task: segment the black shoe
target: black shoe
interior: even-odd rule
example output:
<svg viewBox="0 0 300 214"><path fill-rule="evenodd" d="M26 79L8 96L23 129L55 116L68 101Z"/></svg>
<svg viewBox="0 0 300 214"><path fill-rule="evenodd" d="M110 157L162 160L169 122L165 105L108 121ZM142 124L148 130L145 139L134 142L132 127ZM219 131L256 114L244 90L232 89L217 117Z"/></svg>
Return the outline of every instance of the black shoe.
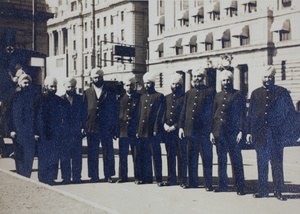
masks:
<svg viewBox="0 0 300 214"><path fill-rule="evenodd" d="M105 181L109 183L113 183L113 180L110 178L105 178Z"/></svg>
<svg viewBox="0 0 300 214"><path fill-rule="evenodd" d="M184 189L197 188L199 187L195 185L184 185L183 188Z"/></svg>
<svg viewBox="0 0 300 214"><path fill-rule="evenodd" d="M237 190L237 195L241 196L245 195L245 194L244 190L239 190L238 192Z"/></svg>
<svg viewBox="0 0 300 214"><path fill-rule="evenodd" d="M177 184L174 182L166 182L165 181L164 186L173 186Z"/></svg>
<svg viewBox="0 0 300 214"><path fill-rule="evenodd" d="M287 199L280 193L282 192L276 192L275 190L274 195L274 197L281 201L285 201Z"/></svg>
<svg viewBox="0 0 300 214"><path fill-rule="evenodd" d="M122 183L127 182L127 179L119 179L115 182L118 183Z"/></svg>
<svg viewBox="0 0 300 214"><path fill-rule="evenodd" d="M213 188L211 187L206 187L205 190L209 192L213 191Z"/></svg>
<svg viewBox="0 0 300 214"><path fill-rule="evenodd" d="M145 184L142 180L139 180L137 181L136 182L137 185Z"/></svg>
<svg viewBox="0 0 300 214"><path fill-rule="evenodd" d="M185 183L181 183L180 186L181 187L183 188L187 185Z"/></svg>
<svg viewBox="0 0 300 214"><path fill-rule="evenodd" d="M162 182L157 182L157 186L159 187L163 187L164 185L164 183Z"/></svg>
<svg viewBox="0 0 300 214"><path fill-rule="evenodd" d="M253 194L253 198L259 198L268 197L268 194L256 193L257 194Z"/></svg>
<svg viewBox="0 0 300 214"><path fill-rule="evenodd" d="M65 184L70 184L71 183L70 179L63 179L62 182L62 184L67 185Z"/></svg>
<svg viewBox="0 0 300 214"><path fill-rule="evenodd" d="M90 180L91 183L96 183L100 181L99 177L92 177Z"/></svg>
<svg viewBox="0 0 300 214"><path fill-rule="evenodd" d="M212 190L217 193L220 192L227 192L227 188L219 188Z"/></svg>
<svg viewBox="0 0 300 214"><path fill-rule="evenodd" d="M83 181L79 178L80 179L74 179L71 181L75 184L83 183L81 182Z"/></svg>

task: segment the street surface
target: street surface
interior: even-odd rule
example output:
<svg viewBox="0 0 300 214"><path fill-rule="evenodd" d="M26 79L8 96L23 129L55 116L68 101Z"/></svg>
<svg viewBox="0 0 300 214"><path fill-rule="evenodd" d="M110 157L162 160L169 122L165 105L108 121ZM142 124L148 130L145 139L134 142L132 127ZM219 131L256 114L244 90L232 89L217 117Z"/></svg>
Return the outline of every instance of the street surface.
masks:
<svg viewBox="0 0 300 214"><path fill-rule="evenodd" d="M257 175L256 154L254 150L243 150L243 156L246 186L246 196L239 196L235 193L233 187L229 188L229 192L223 193L206 192L203 186L203 182L201 158L199 158L199 171L200 187L196 189L183 189L179 186L163 187L159 187L155 184L139 185L134 184L132 161L131 156L129 156L128 164L129 178L132 182L124 183L105 183L104 180L102 163L102 154L99 159L100 167L100 183L88 183L89 179L87 176L87 156L84 152L83 159L82 184L76 184L62 185L59 172L57 185L51 186L39 183L37 177L37 157L34 161L34 169L30 179L25 178L14 173L15 168L13 159L9 158L4 158L0 159L0 178L1 190L0 206L5 209L0 209L0 213L100 213L149 214L205 213L227 213L236 214L253 213L257 214L264 213L281 213L298 214L300 209L300 146L295 147L286 147L284 151L284 167L285 189L283 194L288 199L285 201L280 201L274 198L272 192L268 198L258 199L253 198L251 195L257 191ZM215 188L218 182L217 177L217 158L214 146L213 184ZM167 165L165 147L161 144L163 156L163 174L165 181L167 174ZM41 187L46 193L41 194L47 196L51 193L56 200L46 200L41 197L36 197L40 192ZM117 143L115 143L116 176L118 173L118 158ZM229 183L233 185L230 162L228 162L228 169ZM17 197L13 196L13 192L16 194L27 194L27 197ZM271 171L269 171L270 190L272 185ZM27 184L28 188L20 188L22 182ZM5 180L13 179L17 179L11 184ZM16 191L11 190L11 185L15 185ZM10 201L1 197L12 197ZM30 200L33 205L28 206ZM117 176L112 178L117 181ZM85 143L84 144L84 151L86 150ZM9 192L5 191L10 188ZM2 192L6 192L5 196Z"/></svg>

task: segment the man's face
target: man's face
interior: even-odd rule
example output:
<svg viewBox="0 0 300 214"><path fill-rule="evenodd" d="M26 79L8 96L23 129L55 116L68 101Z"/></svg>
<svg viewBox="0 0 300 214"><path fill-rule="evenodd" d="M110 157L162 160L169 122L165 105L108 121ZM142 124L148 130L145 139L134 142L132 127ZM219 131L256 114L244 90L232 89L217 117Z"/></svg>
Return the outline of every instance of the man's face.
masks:
<svg viewBox="0 0 300 214"><path fill-rule="evenodd" d="M57 84L53 83L50 83L50 84L46 86L46 89L48 93L55 94L57 90Z"/></svg>
<svg viewBox="0 0 300 214"><path fill-rule="evenodd" d="M194 74L196 75L192 75L192 80L194 84L195 87L200 86L202 83L203 85L204 75L205 74Z"/></svg>
<svg viewBox="0 0 300 214"><path fill-rule="evenodd" d="M273 85L274 85L275 81L275 79L273 75L264 75L263 78L263 85L266 87Z"/></svg>
<svg viewBox="0 0 300 214"><path fill-rule="evenodd" d="M232 86L232 79L228 77L224 79L221 81L221 83L224 89L231 88Z"/></svg>
<svg viewBox="0 0 300 214"><path fill-rule="evenodd" d="M148 91L154 88L154 83L150 81L146 81L148 82L144 82L144 86L147 91Z"/></svg>
<svg viewBox="0 0 300 214"><path fill-rule="evenodd" d="M179 83L172 83L171 88L172 92L175 93L180 91L181 89L181 84Z"/></svg>
<svg viewBox="0 0 300 214"><path fill-rule="evenodd" d="M31 84L32 83L28 80L26 79L22 81L19 86L23 89L27 89Z"/></svg>
<svg viewBox="0 0 300 214"><path fill-rule="evenodd" d="M71 82L66 82L64 85L66 92L66 94L70 95L68 96L73 96L75 93L75 88L76 88L75 84L69 83Z"/></svg>
<svg viewBox="0 0 300 214"><path fill-rule="evenodd" d="M132 83L128 82L124 84L124 90L125 90L127 94L131 94L135 92L135 85Z"/></svg>
<svg viewBox="0 0 300 214"><path fill-rule="evenodd" d="M103 85L103 77L101 75L97 74L92 77L92 81L95 86L99 88Z"/></svg>

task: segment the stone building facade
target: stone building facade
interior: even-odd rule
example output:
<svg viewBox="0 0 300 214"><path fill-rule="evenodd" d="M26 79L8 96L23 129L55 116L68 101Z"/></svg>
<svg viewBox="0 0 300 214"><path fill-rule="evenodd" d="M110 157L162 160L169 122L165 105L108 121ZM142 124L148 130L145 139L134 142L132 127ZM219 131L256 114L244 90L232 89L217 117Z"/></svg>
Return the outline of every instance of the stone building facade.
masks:
<svg viewBox="0 0 300 214"><path fill-rule="evenodd" d="M191 70L200 66L205 67L207 72L206 84L216 87L217 91L221 90L219 74L225 66L230 66L234 73L234 87L243 91L249 99L253 90L262 85L260 74L260 66L272 64L277 68L276 83L288 88L295 104L300 98L300 88L299 84L300 76L300 30L298 22L300 18L300 1L294 0L240 0L236 1L228 0L149 0L149 37L149 72L157 72L157 89L165 94L170 93L170 84L168 80L171 75L177 72L182 74L185 79L185 90L190 89Z"/></svg>
<svg viewBox="0 0 300 214"><path fill-rule="evenodd" d="M48 21L49 47L49 57L47 60L49 74L56 76L61 79L67 76L74 76L77 80L77 87L80 93L90 85L89 71L94 67L101 67L104 71L104 80L109 81L122 81L125 74L134 73L140 82L142 76L146 71L147 46L148 28L148 1L106 0L60 0L57 8L55 17ZM135 56L121 56L115 54L115 46L133 48L135 52Z"/></svg>

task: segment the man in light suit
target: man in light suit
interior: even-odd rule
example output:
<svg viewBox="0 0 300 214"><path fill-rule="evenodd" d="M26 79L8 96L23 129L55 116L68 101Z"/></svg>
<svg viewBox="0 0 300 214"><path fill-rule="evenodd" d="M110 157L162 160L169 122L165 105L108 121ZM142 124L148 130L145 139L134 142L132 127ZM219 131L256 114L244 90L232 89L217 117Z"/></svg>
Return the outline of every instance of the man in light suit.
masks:
<svg viewBox="0 0 300 214"><path fill-rule="evenodd" d="M155 90L155 75L149 72L143 75L144 86L147 92L140 97L139 116L139 121L137 129L137 137L139 138L141 146L141 154L142 176L142 183L152 183L152 167L151 160L149 163L149 150L150 148L153 158L156 180L158 186L163 186L162 179L162 168L161 149L160 145L161 139L161 134L163 130L162 124L162 120L165 103L165 98L163 94L159 93Z"/></svg>
<svg viewBox="0 0 300 214"><path fill-rule="evenodd" d="M244 195L244 176L243 163L241 151L241 143L246 122L246 103L245 98L241 91L235 90L233 87L233 75L231 71L227 70L223 70L220 75L220 78L223 90L221 92L217 93L214 99L213 110L213 116L210 131L211 129L210 138L211 142L217 146L218 159L219 188L214 190L214 192L226 192L228 187L227 164L227 150L229 153L233 171L233 177L234 177L238 195Z"/></svg>
<svg viewBox="0 0 300 214"><path fill-rule="evenodd" d="M212 156L213 158L212 149L212 145L209 138L210 130L209 130L211 121L213 102L216 91L212 88L210 88L204 84L205 72L205 68L200 68L192 71L192 81L194 88L186 92L179 122L179 135L180 139L186 138L187 142L188 176L188 184L183 187L186 188L198 188L198 169L199 151L202 158L204 177L205 182L204 185L207 191L212 191Z"/></svg>
<svg viewBox="0 0 300 214"><path fill-rule="evenodd" d="M251 97L247 125L247 143L253 143L256 149L257 155L258 174L259 186L259 192L253 195L254 198L268 197L269 193L268 186L268 163L271 162L274 187L274 197L280 200L286 200L281 193L284 185L283 172L283 155L284 141L283 137L285 134L284 132L291 129L284 130L285 123L291 115L294 115L295 109L289 93L285 88L275 85L275 77L276 69L271 65L262 67L262 76L263 86L258 88L252 92Z"/></svg>
<svg viewBox="0 0 300 214"><path fill-rule="evenodd" d="M93 84L90 88L85 91L83 95L83 99L85 103L86 113L86 122L85 129L86 127L88 146L88 175L91 179L91 182L99 182L99 147L100 141L102 146L103 156L104 174L106 182L112 183L113 181L111 177L115 174L115 168L113 142L113 138L116 138L117 116L118 109L117 106L116 95L114 91L108 87L104 85L103 77L104 73L100 68L93 68L90 75Z"/></svg>

